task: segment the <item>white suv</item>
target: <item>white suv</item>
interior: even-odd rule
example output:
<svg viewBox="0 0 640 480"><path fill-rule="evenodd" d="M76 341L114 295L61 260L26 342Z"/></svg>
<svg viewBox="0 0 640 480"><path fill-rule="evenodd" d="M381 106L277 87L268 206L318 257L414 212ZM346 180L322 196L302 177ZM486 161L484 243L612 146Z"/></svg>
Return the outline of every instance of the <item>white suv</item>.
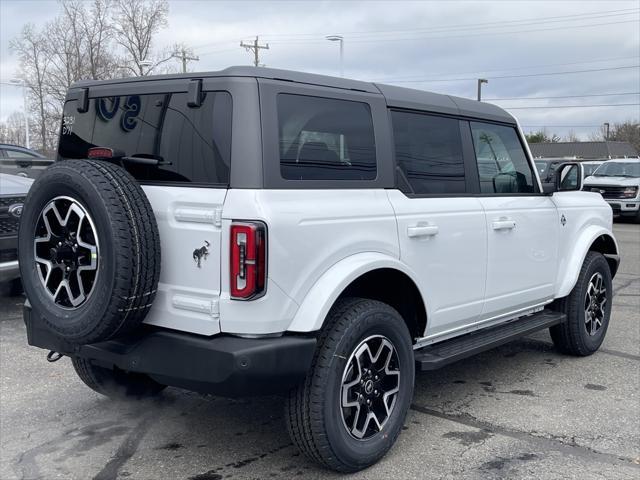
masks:
<svg viewBox="0 0 640 480"><path fill-rule="evenodd" d="M612 208L614 215L630 218L640 224L640 159L616 159L607 161L598 167L584 182L583 190L600 193Z"/></svg>
<svg viewBox="0 0 640 480"><path fill-rule="evenodd" d="M611 312L613 276L618 266L618 249L612 233L612 211L599 194L582 192L580 168L575 162L559 166L552 183L541 184L517 121L497 106L454 97L384 85L264 68L235 67L220 72L78 83L69 90L62 120L58 161L37 179L27 198L20 226L20 265L28 299L24 312L29 344L50 350L49 360L69 355L80 378L91 388L106 395L146 395L158 393L167 385L227 396L286 392L286 420L293 442L311 458L332 469L352 472L373 464L385 454L399 435L413 394L415 369L429 370L547 327L558 349L573 355L592 355L604 340Z"/></svg>

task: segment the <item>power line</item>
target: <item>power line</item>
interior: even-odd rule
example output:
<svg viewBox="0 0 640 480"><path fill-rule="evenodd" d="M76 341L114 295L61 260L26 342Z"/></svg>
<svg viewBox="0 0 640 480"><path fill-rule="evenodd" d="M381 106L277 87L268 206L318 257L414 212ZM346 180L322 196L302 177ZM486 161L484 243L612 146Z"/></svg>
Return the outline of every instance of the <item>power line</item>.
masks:
<svg viewBox="0 0 640 480"><path fill-rule="evenodd" d="M537 29L506 31L499 31L480 33L432 36L426 35L409 36L400 38L381 38L377 36L367 39L349 39L350 43L400 42L403 41L410 41L422 39L443 39L464 38L477 37L506 35L541 32L559 30L565 30L572 29L614 25L632 23L637 25L638 19L629 20L614 22L608 22L579 25L571 25ZM282 44L286 43L297 44L306 44L321 43L322 41L319 37L318 39L300 40L281 40L272 41L273 44ZM436 34L441 32L432 32Z"/></svg>
<svg viewBox="0 0 640 480"><path fill-rule="evenodd" d="M546 23L562 21L568 21L589 20L611 16L616 16L631 15L640 11L638 8L611 10L569 15L544 17L538 17L531 19L508 20L479 23L446 25L438 27L395 30L378 30L342 32L342 35L359 35L374 34L379 35L400 33L405 34L413 32L431 33L448 32L454 30L464 29L466 31L474 28L489 28L493 26L507 27L512 26L522 26L522 22L528 22L524 24ZM284 33L276 32L274 33L261 33L260 36L273 37L282 37L270 43L286 43L283 38L296 37L309 37L309 40L302 39L300 41L323 42L327 32L309 33ZM199 48L217 45L222 45L229 44L229 41L219 41L197 45L193 48Z"/></svg>
<svg viewBox="0 0 640 480"><path fill-rule="evenodd" d="M529 77L548 76L570 74L594 72L626 69L639 68L640 65L632 65L628 66L623 66L595 69L574 70L570 71L538 73L498 76L489 76L488 79L524 78ZM387 79L386 81L397 83L421 83L442 82L461 81L476 80L476 77L469 77L465 78L426 79L416 80L397 80Z"/></svg>
<svg viewBox="0 0 640 480"><path fill-rule="evenodd" d="M581 61L531 65L500 69L476 71L450 72L433 73L434 76L447 75L460 75L464 74L483 75L494 72L506 72L516 70L562 66L598 63L620 60L638 59L638 55L606 58L594 60L585 60ZM411 76L394 77L394 81L415 79L421 75L409 75ZM378 82L391 81L387 78L379 78L369 81L376 81Z"/></svg>
<svg viewBox="0 0 640 480"><path fill-rule="evenodd" d="M613 93L591 94L576 95L556 96L542 96L520 97L514 97L492 98L485 98L486 101L498 101L509 100L550 99L580 98L591 97L614 96L640 95L640 92L624 92L622 93Z"/></svg>
<svg viewBox="0 0 640 480"><path fill-rule="evenodd" d="M385 34L419 32L433 32L457 30L463 29L467 30L475 28L490 28L494 26L510 26L509 24L523 24L545 23L567 21L589 20L595 18L603 18L613 16L621 16L634 14L640 11L637 7L629 9L613 10L587 13L558 16L545 17L487 22L464 24L453 24L437 27L422 28L395 30L374 30L343 32L340 34L353 36L374 34L378 35ZM270 37L319 36L321 33L262 33L261 35Z"/></svg>
<svg viewBox="0 0 640 480"><path fill-rule="evenodd" d="M624 106L640 106L640 103L621 103L619 104L598 104L576 105L569 105L547 106L530 106L508 107L502 107L507 110L522 109L539 109L572 108L584 108L601 107Z"/></svg>

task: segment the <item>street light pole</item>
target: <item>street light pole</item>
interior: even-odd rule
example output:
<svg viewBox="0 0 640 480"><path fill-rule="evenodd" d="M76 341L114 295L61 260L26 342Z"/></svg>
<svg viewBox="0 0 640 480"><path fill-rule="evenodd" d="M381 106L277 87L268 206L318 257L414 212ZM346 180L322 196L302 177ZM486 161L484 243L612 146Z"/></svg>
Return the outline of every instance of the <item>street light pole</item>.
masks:
<svg viewBox="0 0 640 480"><path fill-rule="evenodd" d="M487 84L489 80L480 78L480 79L477 80L477 101L481 101L481 96L482 84Z"/></svg>
<svg viewBox="0 0 640 480"><path fill-rule="evenodd" d="M606 128L605 141L607 141L609 140L610 126L609 122L605 122L604 124L605 130Z"/></svg>
<svg viewBox="0 0 640 480"><path fill-rule="evenodd" d="M332 41L338 41L340 44L340 76L343 77L344 75L344 50L343 48L344 40L343 36L339 35L330 35L325 37L327 40Z"/></svg>
<svg viewBox="0 0 640 480"><path fill-rule="evenodd" d="M28 105L27 92L27 88L26 84L24 80L18 79L11 79L10 83L21 86L23 91L23 113L25 125L25 144L26 148L30 148L30 144L29 125L27 103Z"/></svg>

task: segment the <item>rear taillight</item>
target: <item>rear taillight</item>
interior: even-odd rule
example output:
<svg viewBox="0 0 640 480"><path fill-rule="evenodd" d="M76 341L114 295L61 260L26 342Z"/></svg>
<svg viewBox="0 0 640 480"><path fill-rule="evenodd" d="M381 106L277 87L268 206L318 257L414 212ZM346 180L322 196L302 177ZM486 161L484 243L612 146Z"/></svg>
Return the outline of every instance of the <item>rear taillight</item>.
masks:
<svg viewBox="0 0 640 480"><path fill-rule="evenodd" d="M112 149L103 147L92 147L94 148L89 148L87 154L87 158L92 159L106 159L114 157L114 152Z"/></svg>
<svg viewBox="0 0 640 480"><path fill-rule="evenodd" d="M232 298L245 300L252 299L262 296L266 289L266 226L260 222L246 221L244 222L232 222L230 232L230 292Z"/></svg>

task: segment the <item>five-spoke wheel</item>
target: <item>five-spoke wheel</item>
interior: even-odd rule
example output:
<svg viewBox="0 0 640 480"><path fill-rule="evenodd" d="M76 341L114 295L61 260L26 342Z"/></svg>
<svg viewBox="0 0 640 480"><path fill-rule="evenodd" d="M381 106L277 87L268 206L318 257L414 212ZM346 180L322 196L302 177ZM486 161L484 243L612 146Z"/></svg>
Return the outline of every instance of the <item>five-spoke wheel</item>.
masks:
<svg viewBox="0 0 640 480"><path fill-rule="evenodd" d="M41 282L54 303L64 308L75 308L83 304L92 292L98 272L99 245L93 221L85 208L77 201L69 197L60 196L55 198L45 205L38 217L34 242L34 256Z"/></svg>
<svg viewBox="0 0 640 480"><path fill-rule="evenodd" d="M584 307L585 313L585 322L587 330L590 336L595 335L602 326L604 321L607 298L607 291L602 273L597 272L592 275L586 290Z"/></svg>
<svg viewBox="0 0 640 480"><path fill-rule="evenodd" d="M347 363L343 376L341 396L342 418L345 427L356 439L366 439L383 430L395 406L400 383L400 374L396 350L388 338L380 335L375 335L365 339L358 345Z"/></svg>

